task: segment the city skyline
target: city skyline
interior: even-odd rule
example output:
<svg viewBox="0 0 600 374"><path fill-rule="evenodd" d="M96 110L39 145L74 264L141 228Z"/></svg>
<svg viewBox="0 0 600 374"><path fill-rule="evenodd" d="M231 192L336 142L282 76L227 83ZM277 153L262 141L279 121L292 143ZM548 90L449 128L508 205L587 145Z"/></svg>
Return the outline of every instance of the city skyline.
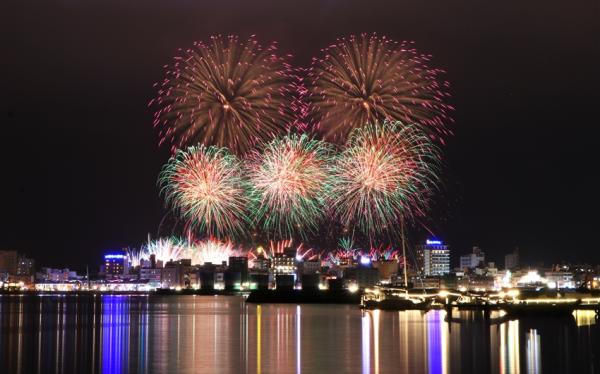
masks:
<svg viewBox="0 0 600 374"><path fill-rule="evenodd" d="M210 5L212 22L199 13L197 4L180 4L167 10L158 5L135 10L125 5L95 5L101 14L112 14L119 19L136 18L144 31L132 31L130 41L117 38L123 30L106 18L93 20L84 5L73 5L68 15L37 19L22 6L11 3L7 13L16 15L4 25L8 38L8 86L2 116L8 128L2 153L10 178L2 186L5 209L0 249L15 249L49 265L65 264L80 269L108 249L142 244L150 232L154 238L166 211L155 181L169 154L168 147L157 147L158 132L152 127L152 110L146 106L153 94L152 84L162 78L162 67L178 49L217 33L256 34L261 43L277 39L281 51L294 53L293 64L307 67L311 57L338 37L361 32L374 32L399 40L414 40L418 49L433 56L432 62L446 71L452 97L448 100L456 109L444 152L443 189L423 225L464 254L477 244L492 258L499 259L518 245L524 260L600 262L589 235L595 226L594 207L598 201L593 188L597 184L592 155L596 139L590 131L596 87L586 81L597 76L595 68L600 62L600 52L593 35L598 27L591 12L574 6L567 9L554 3L490 5L491 9L480 9L465 2L445 13L431 5L408 3L410 11L404 13L402 5L369 8L370 21L361 19L362 8L353 3L343 10L324 7L314 23L304 21L314 15L308 9L298 12L284 5L272 5L271 13L295 27L261 23L251 7L229 21L237 27L220 25L226 5ZM160 25L162 11L185 20L164 33ZM487 24L501 21L512 27L478 34L456 24L465 23L485 32ZM417 25L410 12L426 12L431 23ZM69 32L83 22L92 22L95 31ZM418 226L410 231L415 242L427 232ZM555 24L569 26L563 35ZM37 57L41 50L46 54L42 65ZM537 29L525 21L538 20ZM50 14L58 10L39 6ZM461 9L471 7L471 15ZM577 16L578 24L568 23Z"/></svg>

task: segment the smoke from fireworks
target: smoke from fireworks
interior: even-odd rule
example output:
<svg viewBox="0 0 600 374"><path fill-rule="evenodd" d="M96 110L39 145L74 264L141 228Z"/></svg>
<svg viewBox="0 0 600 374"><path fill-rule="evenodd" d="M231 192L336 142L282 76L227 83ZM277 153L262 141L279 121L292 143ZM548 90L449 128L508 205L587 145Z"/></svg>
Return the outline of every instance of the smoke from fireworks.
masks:
<svg viewBox="0 0 600 374"><path fill-rule="evenodd" d="M299 233L304 236L308 232L313 232L323 218L324 207L323 202L328 170L327 164L331 149L324 142L312 139L306 135L290 134L282 138L275 139L260 149L252 152L249 157L249 179L252 187L251 192L253 203L252 213L255 221L262 225L263 229L280 237L288 237L295 233Z"/></svg>
<svg viewBox="0 0 600 374"><path fill-rule="evenodd" d="M351 36L347 39L340 39L323 51L324 57L320 59L314 59L308 78L308 88L310 100L315 108L313 115L319 123L320 129L328 139L345 139L353 129L375 121L392 120L420 124L433 134L444 135L448 133L445 126L450 120L447 114L453 108L443 102L448 96L448 83L439 81L440 70L427 67L429 56L419 54L408 42L398 43L384 37L363 34L359 36Z"/></svg>
<svg viewBox="0 0 600 374"><path fill-rule="evenodd" d="M166 78L159 84L158 96L150 104L160 106L154 116L154 125L160 128L161 143L167 140L173 144L172 150L199 143L229 148L236 153L243 153L258 140L264 140L294 124L294 112L299 109L299 101L293 99L298 91L298 81L287 61L288 57L277 56L275 43L263 48L253 37L242 43L234 36L213 36L209 43L195 42L193 48L182 51L182 55L175 58L174 66L166 67Z"/></svg>
<svg viewBox="0 0 600 374"><path fill-rule="evenodd" d="M352 132L348 145L335 161L332 172L333 176L328 195L328 204L334 216L346 227L357 225L359 229L370 237L386 232L393 234L401 220L424 212L430 195L437 182L436 172L439 162L439 152L429 137L416 125L384 122L365 126Z"/></svg>
<svg viewBox="0 0 600 374"><path fill-rule="evenodd" d="M205 234L218 237L225 236L234 236L241 233L246 221L245 211L248 203L246 186L238 159L222 148L201 146L191 147L184 151L180 149L164 167L160 176L161 192L165 194L166 200L188 223L191 228L196 228Z"/></svg>

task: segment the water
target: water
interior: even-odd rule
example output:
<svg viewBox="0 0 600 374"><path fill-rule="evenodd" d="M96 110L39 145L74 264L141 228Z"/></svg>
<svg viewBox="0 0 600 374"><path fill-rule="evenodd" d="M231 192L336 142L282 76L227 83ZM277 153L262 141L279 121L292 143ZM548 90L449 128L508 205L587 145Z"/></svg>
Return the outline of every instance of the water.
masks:
<svg viewBox="0 0 600 374"><path fill-rule="evenodd" d="M492 324L488 323L479 312L454 313L453 322L447 323L445 311L409 312L360 311L357 306L323 305L247 305L239 297L175 296L64 296L0 296L0 373L359 373L529 373L544 372L587 373L600 372L600 328L594 312L580 311L571 319L497 321L498 315L492 315Z"/></svg>

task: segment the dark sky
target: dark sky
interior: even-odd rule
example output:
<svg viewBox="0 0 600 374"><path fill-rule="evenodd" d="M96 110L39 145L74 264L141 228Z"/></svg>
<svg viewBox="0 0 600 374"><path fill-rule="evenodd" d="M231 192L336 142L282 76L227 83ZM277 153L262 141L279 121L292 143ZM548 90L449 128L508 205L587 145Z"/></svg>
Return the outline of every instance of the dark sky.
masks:
<svg viewBox="0 0 600 374"><path fill-rule="evenodd" d="M157 175L169 152L157 146L157 133L151 124L152 113L145 105L154 95L152 84L163 77L163 67L179 49L217 33L254 34L263 42L278 40L283 51L293 53L295 65L304 66L335 38L353 33L376 32L398 40L413 40L420 51L434 55L432 65L445 69L452 88L456 132L445 148L445 191L428 224L460 254L477 243L495 260L518 244L526 261L551 263L563 259L575 261L600 262L598 233L599 171L597 161L600 100L600 0L555 1L407 0L384 1L283 1L101 0L45 1L4 0L0 6L1 132L0 140L1 172L0 249L16 249L34 256L40 265L65 266L83 269L86 263L96 266L104 250L127 245L138 246L149 233L155 234L164 211L156 186Z"/></svg>

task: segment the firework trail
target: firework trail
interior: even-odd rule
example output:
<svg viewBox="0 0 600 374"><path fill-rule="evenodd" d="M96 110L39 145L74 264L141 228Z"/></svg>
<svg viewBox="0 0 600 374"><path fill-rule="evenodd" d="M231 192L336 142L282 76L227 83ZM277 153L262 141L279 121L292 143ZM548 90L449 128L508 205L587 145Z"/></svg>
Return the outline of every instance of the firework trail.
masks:
<svg viewBox="0 0 600 374"><path fill-rule="evenodd" d="M149 239L147 243L143 245L138 254L138 262L142 260L149 260L150 256L154 255L157 261L163 262L163 264L169 261L177 261L183 258L186 250L187 244L183 239L176 237L170 237L166 238L161 238L154 240Z"/></svg>
<svg viewBox="0 0 600 374"><path fill-rule="evenodd" d="M287 61L292 56L278 57L276 43L263 47L252 36L244 43L235 36L213 36L208 43L196 42L193 47L181 52L181 56L175 57L173 66L166 66L166 78L158 85L158 96L148 105L160 107L154 114L154 125L160 129L161 144L166 141L172 143L172 150L199 143L229 148L237 154L245 153L257 140L265 140L289 127L297 126L295 112L303 109L297 95L299 91L299 79Z"/></svg>
<svg viewBox="0 0 600 374"><path fill-rule="evenodd" d="M353 129L375 121L389 120L420 124L433 136L443 136L449 133L446 126L451 120L447 114L453 108L443 102L449 97L448 83L438 80L443 71L428 67L430 56L422 55L413 48L412 43L405 42L399 43L383 37L363 34L340 39L323 51L324 57L314 60L307 79L308 98L313 108L311 116L327 139L344 140Z"/></svg>
<svg viewBox="0 0 600 374"><path fill-rule="evenodd" d="M161 193L165 195L167 204L171 205L187 222L188 226L210 236L220 237L225 236L235 236L241 233L247 220L246 211L248 203L246 183L242 175L240 164L237 158L222 148L201 146L195 147L189 147L185 151L179 150L163 168L159 180L161 187Z"/></svg>
<svg viewBox="0 0 600 374"><path fill-rule="evenodd" d="M233 244L228 241L224 242L211 238L199 242L188 245L185 252L185 258L190 258L193 265L199 264L202 265L208 262L219 265L224 262L228 263L229 257L236 256L248 256L243 251L234 249Z"/></svg>
<svg viewBox="0 0 600 374"><path fill-rule="evenodd" d="M439 164L439 151L428 136L416 125L384 122L365 126L352 132L347 147L334 162L327 206L331 208L332 215L347 228L356 225L360 230L371 238L385 232L394 235L394 230L403 219L409 219L414 216L424 214L430 196L438 180L436 174Z"/></svg>
<svg viewBox="0 0 600 374"><path fill-rule="evenodd" d="M141 260L143 259L144 253L143 251L135 248L127 248L127 257L129 262L132 267L137 267L141 265Z"/></svg>
<svg viewBox="0 0 600 374"><path fill-rule="evenodd" d="M275 139L260 149L252 152L249 156L249 179L251 186L251 194L253 205L251 210L254 222L262 226L265 231L279 237L289 237L298 232L302 237L315 231L324 216L324 198L326 184L328 177L328 163L331 153L331 147L322 141L313 139L306 135L290 134L284 137Z"/></svg>

